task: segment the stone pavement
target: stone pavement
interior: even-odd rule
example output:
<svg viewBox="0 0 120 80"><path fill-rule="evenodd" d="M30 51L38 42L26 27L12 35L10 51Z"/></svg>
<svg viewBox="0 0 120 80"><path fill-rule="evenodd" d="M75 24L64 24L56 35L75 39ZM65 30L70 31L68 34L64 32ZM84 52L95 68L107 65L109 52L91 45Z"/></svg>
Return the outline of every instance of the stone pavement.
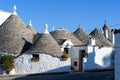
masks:
<svg viewBox="0 0 120 80"><path fill-rule="evenodd" d="M109 69L107 70L98 70L90 71L86 72L88 71L84 72L77 72L67 73L69 72L61 73L55 73L41 74L37 74L23 75L18 75L14 76L14 75L4 77L0 77L0 80L114 80L114 70L113 69Z"/></svg>

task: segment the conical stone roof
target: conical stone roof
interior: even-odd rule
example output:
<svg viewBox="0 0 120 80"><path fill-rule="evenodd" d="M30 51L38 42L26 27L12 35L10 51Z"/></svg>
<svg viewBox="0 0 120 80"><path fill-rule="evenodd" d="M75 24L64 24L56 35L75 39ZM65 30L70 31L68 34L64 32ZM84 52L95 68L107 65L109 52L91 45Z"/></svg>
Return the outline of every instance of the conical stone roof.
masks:
<svg viewBox="0 0 120 80"><path fill-rule="evenodd" d="M72 34L66 30L64 29L61 29L53 31L52 30L51 34L56 41L57 41L60 46L61 44L61 40L63 39L67 39L72 40L70 41L74 44L72 45L82 45L82 42L78 39Z"/></svg>
<svg viewBox="0 0 120 80"><path fill-rule="evenodd" d="M56 41L50 34L45 34L45 33L40 36L42 37L39 37L39 38L31 47L28 52L31 52L29 53L34 52L32 53L36 52L35 53L43 52L54 56L61 57L62 53L60 49L60 47Z"/></svg>
<svg viewBox="0 0 120 80"><path fill-rule="evenodd" d="M21 53L22 51L22 49L24 45L25 41L24 39L26 39L28 41L32 41L32 34L30 34L30 33L27 29L25 25L20 18L16 15L12 15L1 25L0 30L0 52L15 53Z"/></svg>
<svg viewBox="0 0 120 80"><path fill-rule="evenodd" d="M36 34L36 32L32 25L30 24L26 27L34 34Z"/></svg>
<svg viewBox="0 0 120 80"><path fill-rule="evenodd" d="M106 30L111 30L109 26L105 23L106 24L104 24L102 29L104 30L108 29Z"/></svg>
<svg viewBox="0 0 120 80"><path fill-rule="evenodd" d="M104 23L102 30L103 28L103 32L104 31L108 30L108 39L111 40L111 30L109 26L108 26L106 22L105 21L105 25Z"/></svg>
<svg viewBox="0 0 120 80"><path fill-rule="evenodd" d="M87 45L88 44L89 36L90 35L88 35L80 28L79 28L74 32L73 33L78 39L82 41L82 43Z"/></svg>
<svg viewBox="0 0 120 80"><path fill-rule="evenodd" d="M35 43L39 38L40 37L42 36L42 33L36 33L35 35L34 33L33 39L33 43Z"/></svg>
<svg viewBox="0 0 120 80"><path fill-rule="evenodd" d="M108 39L104 37L102 33L96 28L90 33L91 38L92 37L93 38L95 38L96 44L96 45L101 46L113 47L113 45Z"/></svg>
<svg viewBox="0 0 120 80"><path fill-rule="evenodd" d="M0 10L0 27L6 19L11 15L11 13Z"/></svg>

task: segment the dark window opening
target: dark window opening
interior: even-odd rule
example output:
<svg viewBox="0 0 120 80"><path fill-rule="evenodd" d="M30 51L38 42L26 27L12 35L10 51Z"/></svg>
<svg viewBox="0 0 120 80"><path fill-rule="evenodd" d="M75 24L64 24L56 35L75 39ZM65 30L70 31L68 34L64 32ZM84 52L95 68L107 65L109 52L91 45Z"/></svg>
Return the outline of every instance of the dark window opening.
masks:
<svg viewBox="0 0 120 80"><path fill-rule="evenodd" d="M64 48L64 53L65 51L68 55L68 48Z"/></svg>
<svg viewBox="0 0 120 80"><path fill-rule="evenodd" d="M74 66L77 66L77 61L75 61L74 64Z"/></svg>
<svg viewBox="0 0 120 80"><path fill-rule="evenodd" d="M71 67L71 70L74 70L74 67Z"/></svg>
<svg viewBox="0 0 120 80"><path fill-rule="evenodd" d="M81 57L87 58L88 56L88 55L85 50L80 50Z"/></svg>
<svg viewBox="0 0 120 80"><path fill-rule="evenodd" d="M40 55L36 54L31 55L33 56L31 60L32 62L36 62L39 61L39 56Z"/></svg>
<svg viewBox="0 0 120 80"><path fill-rule="evenodd" d="M85 53L85 50L81 50L81 53Z"/></svg>

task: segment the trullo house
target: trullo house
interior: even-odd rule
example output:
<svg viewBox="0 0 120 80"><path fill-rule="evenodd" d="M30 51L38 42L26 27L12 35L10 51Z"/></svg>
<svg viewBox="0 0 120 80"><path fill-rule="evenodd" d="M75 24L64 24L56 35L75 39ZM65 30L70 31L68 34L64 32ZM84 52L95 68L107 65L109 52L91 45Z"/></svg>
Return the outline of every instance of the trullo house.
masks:
<svg viewBox="0 0 120 80"><path fill-rule="evenodd" d="M3 11L1 9L0 14L0 57L1 57L5 55L10 55L14 56L15 66L15 67L11 72L11 74L25 74L51 72L60 72L71 71L71 69L74 71L80 71L84 69L92 69L99 68L108 67L112 65L112 60L111 58L113 54L114 46L114 35L108 25L105 23L102 31L98 30L97 28L90 33L89 35L84 32L81 28L79 28L74 32L72 33L65 29L59 29L49 32L48 30L48 26L49 25L45 24L45 29L43 33L37 33L34 28L32 24L31 19L29 25L26 26L24 22L22 20L18 15L16 11L16 7L14 7L14 11L12 13ZM87 53L87 58L84 59L82 55L83 53ZM0 73L2 73L5 71L0 68Z"/></svg>

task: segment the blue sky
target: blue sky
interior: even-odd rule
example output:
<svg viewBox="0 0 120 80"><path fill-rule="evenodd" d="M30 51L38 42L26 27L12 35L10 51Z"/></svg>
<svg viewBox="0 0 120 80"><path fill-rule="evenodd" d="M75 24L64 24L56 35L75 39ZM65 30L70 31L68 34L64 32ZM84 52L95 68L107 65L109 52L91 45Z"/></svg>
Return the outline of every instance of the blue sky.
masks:
<svg viewBox="0 0 120 80"><path fill-rule="evenodd" d="M103 26L105 19L110 27L111 26L111 28L120 28L120 26L112 26L113 25L120 24L120 0L0 0L0 10L8 11L9 12L13 12L13 5L16 5L17 7L17 12L20 17L24 22L27 26L29 23L30 18L32 21L32 23L37 32L41 32L40 33L44 31L44 25L47 23L49 27L49 31L51 31L53 27L56 29L60 28L64 28L70 31L71 32L75 31L78 27L78 25L80 25L82 29L88 33L92 31L95 27L99 28L103 28L101 27Z"/></svg>

